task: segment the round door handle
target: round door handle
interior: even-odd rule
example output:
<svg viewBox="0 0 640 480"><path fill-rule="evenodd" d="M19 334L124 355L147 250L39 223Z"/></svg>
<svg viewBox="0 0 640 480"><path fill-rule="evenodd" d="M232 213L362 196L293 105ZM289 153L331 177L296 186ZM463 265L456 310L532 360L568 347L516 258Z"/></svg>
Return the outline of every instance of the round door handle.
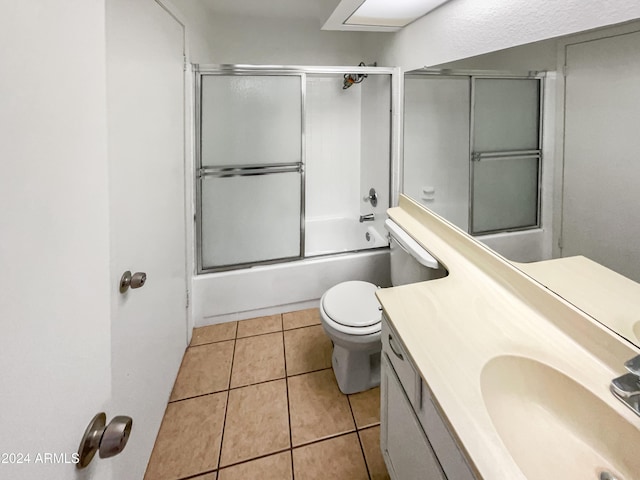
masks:
<svg viewBox="0 0 640 480"><path fill-rule="evenodd" d="M145 272L137 272L132 275L131 271L125 271L121 277L119 287L120 293L124 293L130 288L134 289L142 287L146 282L147 277Z"/></svg>
<svg viewBox="0 0 640 480"><path fill-rule="evenodd" d="M142 287L145 283L147 278L146 273L142 272L136 272L131 279L130 286L133 290L134 289Z"/></svg>

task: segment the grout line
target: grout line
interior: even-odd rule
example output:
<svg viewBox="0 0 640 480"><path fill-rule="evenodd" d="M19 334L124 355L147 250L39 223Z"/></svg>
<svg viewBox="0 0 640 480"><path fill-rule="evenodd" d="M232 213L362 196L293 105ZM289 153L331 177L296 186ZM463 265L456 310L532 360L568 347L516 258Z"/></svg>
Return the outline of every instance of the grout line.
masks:
<svg viewBox="0 0 640 480"><path fill-rule="evenodd" d="M330 367L320 368L321 369L312 370L300 373L296 373L294 374L288 375L289 378L292 377L300 376L312 373L314 373L326 370L332 369L331 365Z"/></svg>
<svg viewBox="0 0 640 480"><path fill-rule="evenodd" d="M307 328L317 326L321 326L321 323L315 323L313 324L305 325L297 327L287 328L289 329L284 329L284 325L283 327L283 331L287 331L298 330L305 328Z"/></svg>
<svg viewBox="0 0 640 480"><path fill-rule="evenodd" d="M290 409L289 388L287 371L286 350L286 345L284 335L284 330L282 331L283 351L284 356L285 378L286 385L287 403L287 408L289 427L290 452L291 462L291 470L292 480L295 480L295 476L293 458L293 450L292 433L291 414Z"/></svg>
<svg viewBox="0 0 640 480"><path fill-rule="evenodd" d="M352 416L356 430L356 434L360 446L363 459L369 480L371 480L371 472L370 472L361 438L358 431L358 427L352 405L350 400L351 396L347 395L347 398Z"/></svg>
<svg viewBox="0 0 640 480"><path fill-rule="evenodd" d="M177 403L185 401L203 397L211 395L213 395L221 393L228 392L229 388L224 388L226 389L209 392L208 392L184 398L182 398L174 400L168 402L168 404L177 404Z"/></svg>
<svg viewBox="0 0 640 480"><path fill-rule="evenodd" d="M209 470L199 473L185 477L181 477L177 480L189 480L196 479L201 476L209 474L214 473L218 470L216 469L212 470Z"/></svg>
<svg viewBox="0 0 640 480"><path fill-rule="evenodd" d="M221 460L223 447L224 435L226 427L226 419L228 414L230 394L231 392L229 388L226 389L227 396L224 415L222 428L220 440L220 447L217 465L217 469L220 469ZM234 341L233 351L232 356L231 369L229 373L228 387L230 386L231 378L235 357L235 351L236 341Z"/></svg>
<svg viewBox="0 0 640 480"><path fill-rule="evenodd" d="M314 440L307 441L293 447L291 448L295 449L307 446L336 438L358 432L355 428L352 430L329 434L322 437L313 439Z"/></svg>
<svg viewBox="0 0 640 480"><path fill-rule="evenodd" d="M221 470L240 465L248 463L253 461L262 459L271 456L277 455L291 451L291 448L285 448L272 452L247 459L241 460L237 462L233 463L217 469L218 473ZM213 473L211 472L205 472L208 473ZM200 475L202 474L197 474ZM193 477L188 477L191 478Z"/></svg>
<svg viewBox="0 0 640 480"><path fill-rule="evenodd" d="M202 343L197 344L195 345L191 345L191 344L187 347L187 351L192 348L196 348L214 344L227 342L236 340L234 339L236 338L229 338L231 339L218 340Z"/></svg>
<svg viewBox="0 0 640 480"><path fill-rule="evenodd" d="M236 337L236 340L241 340L255 337L268 335L272 334L276 334L282 332L282 330L274 330L274 331L259 333L240 337Z"/></svg>

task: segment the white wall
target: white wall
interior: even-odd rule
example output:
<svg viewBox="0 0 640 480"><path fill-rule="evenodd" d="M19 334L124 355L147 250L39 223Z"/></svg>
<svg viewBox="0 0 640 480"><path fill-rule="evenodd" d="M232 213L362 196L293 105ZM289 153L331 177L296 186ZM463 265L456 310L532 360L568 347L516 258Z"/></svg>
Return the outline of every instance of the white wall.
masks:
<svg viewBox="0 0 640 480"><path fill-rule="evenodd" d="M75 453L90 418L107 407L110 395L110 361L109 229L106 140L105 7L103 0L32 0L28 2L4 2L0 19L0 57L3 63L0 78L0 232L0 424L0 452L31 453L32 464L0 465L0 477L27 479L109 478L109 462L96 462L79 477L73 464L34 464L36 453Z"/></svg>
<svg viewBox="0 0 640 480"><path fill-rule="evenodd" d="M635 0L608 0L599 2L578 0L544 0L533 2L526 0L489 0L481 2L474 0L453 0L410 25L388 39L378 36L369 38L371 48L381 52L380 58L384 65L397 65L407 70L449 62L482 54L631 20L640 17L640 3Z"/></svg>
<svg viewBox="0 0 640 480"><path fill-rule="evenodd" d="M360 184L359 199L360 214L374 213L377 219L385 218L387 209L389 208L390 188L391 120L391 75L369 75L362 83L349 89L359 88L361 90L362 102L360 115L362 128L361 143L361 152L359 170L359 180ZM369 196L369 189L374 187L378 196L378 203L376 207L362 199Z"/></svg>
<svg viewBox="0 0 640 480"><path fill-rule="evenodd" d="M184 0L175 3L187 20L190 33L191 63L214 64L331 65L356 65L360 62L373 63L377 58L363 56L367 49L365 36L354 32L325 31L319 30L326 19L316 18L273 18L242 16L217 13L206 8L197 0Z"/></svg>
<svg viewBox="0 0 640 480"><path fill-rule="evenodd" d="M305 194L306 198L305 217L308 221L338 218L356 218L359 213L359 203L361 140L361 89L354 86L346 90L342 90L342 75L308 75L307 82L305 139L306 145Z"/></svg>

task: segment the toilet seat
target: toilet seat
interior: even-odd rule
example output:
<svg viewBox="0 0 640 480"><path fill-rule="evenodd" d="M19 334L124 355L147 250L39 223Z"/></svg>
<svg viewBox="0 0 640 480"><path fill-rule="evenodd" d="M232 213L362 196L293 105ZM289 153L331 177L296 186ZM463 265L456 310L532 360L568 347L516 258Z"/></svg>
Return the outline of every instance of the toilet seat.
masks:
<svg viewBox="0 0 640 480"><path fill-rule="evenodd" d="M326 291L321 300L321 307L325 315L327 323L335 330L349 335L370 335L380 332L381 326L381 310L380 305L375 296L376 286L372 283L361 281L348 281L337 285Z"/></svg>

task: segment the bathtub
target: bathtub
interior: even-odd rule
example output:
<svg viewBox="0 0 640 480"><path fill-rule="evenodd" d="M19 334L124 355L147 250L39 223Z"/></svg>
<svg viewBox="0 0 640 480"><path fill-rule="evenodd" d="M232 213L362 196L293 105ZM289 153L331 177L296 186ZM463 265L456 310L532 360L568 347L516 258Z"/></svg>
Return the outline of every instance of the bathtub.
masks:
<svg viewBox="0 0 640 480"><path fill-rule="evenodd" d="M366 280L383 287L390 286L389 249L384 247L388 246L382 220L361 223L351 220L352 228L350 236L356 234L360 238L347 240L332 238L339 231L337 223L322 225L318 222L306 231L307 245L316 249L312 255L321 255L328 241L336 243L342 241L345 247L351 250L362 248L375 249L306 258L301 260L196 276L193 281L192 309L193 323L197 327L314 307L318 306L319 299L328 288L343 281L352 280Z"/></svg>
<svg viewBox="0 0 640 480"><path fill-rule="evenodd" d="M360 223L357 218L335 218L306 220L305 225L305 257L330 254L337 252L348 252L389 246L384 223L387 216L383 215L373 221Z"/></svg>

